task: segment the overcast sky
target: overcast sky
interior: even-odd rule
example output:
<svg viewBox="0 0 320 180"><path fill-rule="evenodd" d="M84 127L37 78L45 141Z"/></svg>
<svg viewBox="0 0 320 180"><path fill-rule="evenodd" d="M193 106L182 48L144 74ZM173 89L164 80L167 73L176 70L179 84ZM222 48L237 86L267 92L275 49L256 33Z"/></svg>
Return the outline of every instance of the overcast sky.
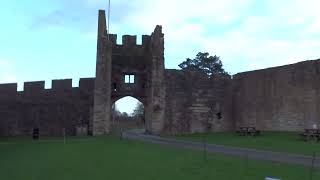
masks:
<svg viewBox="0 0 320 180"><path fill-rule="evenodd" d="M110 32L118 34L119 42L122 34L138 35L138 42L141 42L141 34L151 34L157 24L162 25L165 36L165 62L166 68L178 68L178 64L188 57L192 58L200 51L206 51L213 55L220 56L226 70L232 74L240 72L282 65L310 59L320 58L320 25L319 0L111 0L111 13ZM107 0L7 0L1 0L0 13L1 28L0 39L0 83L18 82L18 89L22 90L24 81L32 81L45 80L47 88L51 87L51 79L73 78L73 86L78 86L79 77L95 77L97 18L98 9L107 9Z"/></svg>

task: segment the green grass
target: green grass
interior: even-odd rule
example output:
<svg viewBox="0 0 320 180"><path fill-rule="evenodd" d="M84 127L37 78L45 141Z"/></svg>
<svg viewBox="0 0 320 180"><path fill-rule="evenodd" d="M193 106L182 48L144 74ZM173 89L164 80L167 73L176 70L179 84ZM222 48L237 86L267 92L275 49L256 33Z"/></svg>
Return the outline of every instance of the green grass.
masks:
<svg viewBox="0 0 320 180"><path fill-rule="evenodd" d="M135 141L123 140L113 137L87 137L83 140L76 138L68 139L66 145L61 141L57 141L33 142L25 138L18 138L0 139L0 179L13 180L68 180L72 179L83 180L105 180L109 179L114 180L162 180L166 179L185 180L199 180L208 179L231 180L253 180L264 179L265 176L270 176L288 180L295 180L308 179L310 173L310 169L305 167L279 164L270 162L250 160L224 156L216 154L208 154L208 159L206 163L203 159L203 155L201 151L186 150L139 142ZM314 171L314 179L320 179L320 169ZM50 138L50 140L60 140L57 138Z"/></svg>
<svg viewBox="0 0 320 180"><path fill-rule="evenodd" d="M203 142L204 136L208 143L232 146L250 148L264 150L268 150L278 152L284 152L297 154L312 155L315 151L320 157L320 142L312 141L306 142L298 138L298 133L294 132L263 132L262 135L254 137L250 136L240 136L234 133L219 133L199 134L179 135L173 137L178 139L196 141Z"/></svg>

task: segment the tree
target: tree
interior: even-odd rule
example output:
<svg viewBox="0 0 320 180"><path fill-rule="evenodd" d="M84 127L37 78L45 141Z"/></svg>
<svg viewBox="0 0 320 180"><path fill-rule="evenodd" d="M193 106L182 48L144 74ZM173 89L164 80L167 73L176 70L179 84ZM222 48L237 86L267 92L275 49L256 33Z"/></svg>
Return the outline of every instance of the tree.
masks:
<svg viewBox="0 0 320 180"><path fill-rule="evenodd" d="M121 117L126 118L130 117L129 116L127 112L122 112L121 115Z"/></svg>
<svg viewBox="0 0 320 180"><path fill-rule="evenodd" d="M205 74L209 77L213 77L213 76L218 74L225 75L229 75L223 68L223 66L222 61L221 61L219 56L213 55L215 56L209 56L209 54L210 53L206 52L205 53L199 52L194 59L187 58L186 61L182 62L179 66L182 70L187 70L198 71Z"/></svg>
<svg viewBox="0 0 320 180"><path fill-rule="evenodd" d="M132 114L132 118L133 117L137 120L138 124L141 124L142 122L142 126L145 122L144 113L144 107L142 103L141 102L137 102L136 106Z"/></svg>
<svg viewBox="0 0 320 180"><path fill-rule="evenodd" d="M142 117L144 113L144 107L142 103L141 102L137 102L135 109L133 111L132 116Z"/></svg>

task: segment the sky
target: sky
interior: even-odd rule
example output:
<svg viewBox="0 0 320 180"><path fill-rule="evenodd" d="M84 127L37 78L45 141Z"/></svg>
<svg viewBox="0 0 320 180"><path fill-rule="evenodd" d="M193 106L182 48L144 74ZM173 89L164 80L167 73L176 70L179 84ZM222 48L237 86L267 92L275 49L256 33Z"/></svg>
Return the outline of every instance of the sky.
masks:
<svg viewBox="0 0 320 180"><path fill-rule="evenodd" d="M141 35L145 34L150 35L156 25L162 25L165 36L165 66L169 69L178 69L178 65L187 58L193 58L199 52L208 52L212 55L220 56L226 71L232 74L247 71L283 65L308 60L320 58L320 15L318 8L320 4L320 0L181 0L111 0L110 33L118 34L118 42L121 42L121 36L125 34L137 35L138 42L141 42ZM51 79L59 79L72 78L74 87L78 86L79 77L95 77L97 22L98 9L107 9L107 0L1 0L0 13L0 83L18 82L18 90L23 90L23 82L45 80L47 88L51 88ZM130 98L127 102L117 105L124 111L129 112L133 108L127 105L137 103Z"/></svg>

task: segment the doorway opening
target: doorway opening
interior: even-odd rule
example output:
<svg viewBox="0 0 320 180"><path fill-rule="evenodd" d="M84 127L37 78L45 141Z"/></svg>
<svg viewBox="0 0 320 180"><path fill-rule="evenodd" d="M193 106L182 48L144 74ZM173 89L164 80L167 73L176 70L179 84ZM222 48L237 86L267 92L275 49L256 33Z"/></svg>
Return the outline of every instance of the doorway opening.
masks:
<svg viewBox="0 0 320 180"><path fill-rule="evenodd" d="M145 108L142 102L135 98L130 96L126 96L122 98L121 98L114 102L112 106L111 121L111 130L114 132L121 132L131 130L145 132L146 128L145 127Z"/></svg>

